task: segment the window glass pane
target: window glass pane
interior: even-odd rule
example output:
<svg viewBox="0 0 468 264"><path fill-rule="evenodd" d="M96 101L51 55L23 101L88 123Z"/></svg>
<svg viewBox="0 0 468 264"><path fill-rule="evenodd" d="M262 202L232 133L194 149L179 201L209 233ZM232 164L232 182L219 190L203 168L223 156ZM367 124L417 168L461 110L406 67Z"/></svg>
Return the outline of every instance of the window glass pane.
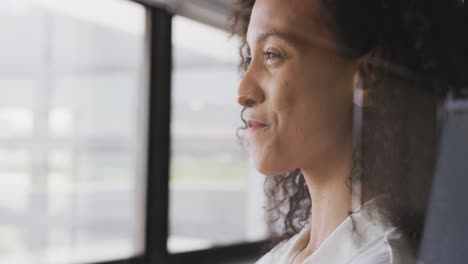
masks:
<svg viewBox="0 0 468 264"><path fill-rule="evenodd" d="M263 239L265 235L265 229L262 206L263 205L262 178L249 167L247 159L236 137L236 129L241 126L240 113L241 109L235 102L239 77L237 70L237 53L236 40L229 41L229 33L180 17L174 17L173 38L175 61L173 76L172 122L171 126L172 146L170 189L170 236L168 242L169 251L173 253L208 248L219 245L225 245Z"/></svg>
<svg viewBox="0 0 468 264"><path fill-rule="evenodd" d="M46 34L44 24L43 12L34 12L31 5L17 4L21 1L7 1L7 6L2 0L2 9L0 9L0 33L2 42L0 52L0 66L3 75L7 71L26 71L31 73L33 67L38 67L41 63L42 55L39 51L44 49ZM31 45L32 42L36 45Z"/></svg>
<svg viewBox="0 0 468 264"><path fill-rule="evenodd" d="M146 13L144 7L126 0L78 1L38 0L34 1L9 1L0 11L0 113L0 232L0 263L89 263L131 257L143 253L144 185L145 172L146 96L145 74Z"/></svg>

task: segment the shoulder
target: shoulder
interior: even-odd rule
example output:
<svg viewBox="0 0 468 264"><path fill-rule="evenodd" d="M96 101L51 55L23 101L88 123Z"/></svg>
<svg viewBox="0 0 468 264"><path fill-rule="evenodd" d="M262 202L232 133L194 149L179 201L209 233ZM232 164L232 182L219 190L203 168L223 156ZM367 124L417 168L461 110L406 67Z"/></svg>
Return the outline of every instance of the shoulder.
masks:
<svg viewBox="0 0 468 264"><path fill-rule="evenodd" d="M357 254L355 258L353 258L350 264L398 264L416 264L417 262L416 258L408 242L397 228L393 227L388 229L383 236L372 243Z"/></svg>

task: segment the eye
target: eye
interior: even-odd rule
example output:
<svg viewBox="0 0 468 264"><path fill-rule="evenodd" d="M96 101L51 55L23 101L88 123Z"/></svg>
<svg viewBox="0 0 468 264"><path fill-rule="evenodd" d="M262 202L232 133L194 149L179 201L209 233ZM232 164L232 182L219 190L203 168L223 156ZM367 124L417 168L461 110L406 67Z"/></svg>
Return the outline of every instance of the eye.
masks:
<svg viewBox="0 0 468 264"><path fill-rule="evenodd" d="M282 58L281 52L278 50L274 48L269 48L264 52L265 62L270 65L274 65L276 63L280 62L280 61Z"/></svg>

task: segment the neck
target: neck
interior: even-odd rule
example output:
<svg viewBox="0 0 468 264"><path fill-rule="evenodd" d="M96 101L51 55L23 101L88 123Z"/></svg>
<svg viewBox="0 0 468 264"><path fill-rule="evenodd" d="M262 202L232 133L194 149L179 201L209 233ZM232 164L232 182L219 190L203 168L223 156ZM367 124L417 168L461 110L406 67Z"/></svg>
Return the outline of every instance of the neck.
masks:
<svg viewBox="0 0 468 264"><path fill-rule="evenodd" d="M332 232L335 228L349 216L349 212L357 208L352 208L352 192L349 186L346 185L346 180L350 175L352 163L352 148L350 143L348 148L344 149L342 148L333 155L326 155L334 159L324 163L323 162L321 168L309 169L303 169L302 171L310 193L312 202L310 223L311 223L309 242L304 250L308 251L311 253L317 249L321 244Z"/></svg>

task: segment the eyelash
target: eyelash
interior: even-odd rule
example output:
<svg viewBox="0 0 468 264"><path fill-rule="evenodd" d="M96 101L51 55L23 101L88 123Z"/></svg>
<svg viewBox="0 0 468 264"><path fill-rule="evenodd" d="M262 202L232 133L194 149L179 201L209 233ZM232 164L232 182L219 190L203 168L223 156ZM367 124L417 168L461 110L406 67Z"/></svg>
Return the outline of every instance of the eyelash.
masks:
<svg viewBox="0 0 468 264"><path fill-rule="evenodd" d="M278 58L282 57L277 53L271 52L272 51L267 51L263 53L265 54L263 55L268 59L266 60ZM268 57L271 56L273 57Z"/></svg>
<svg viewBox="0 0 468 264"><path fill-rule="evenodd" d="M282 56L278 53L273 52L266 50L268 51L263 52L263 54L265 58L267 61L273 59L280 59L281 57ZM248 70L247 69L251 63L252 59L252 56L248 55L249 56L246 56L242 64L243 64L243 66L244 70Z"/></svg>

